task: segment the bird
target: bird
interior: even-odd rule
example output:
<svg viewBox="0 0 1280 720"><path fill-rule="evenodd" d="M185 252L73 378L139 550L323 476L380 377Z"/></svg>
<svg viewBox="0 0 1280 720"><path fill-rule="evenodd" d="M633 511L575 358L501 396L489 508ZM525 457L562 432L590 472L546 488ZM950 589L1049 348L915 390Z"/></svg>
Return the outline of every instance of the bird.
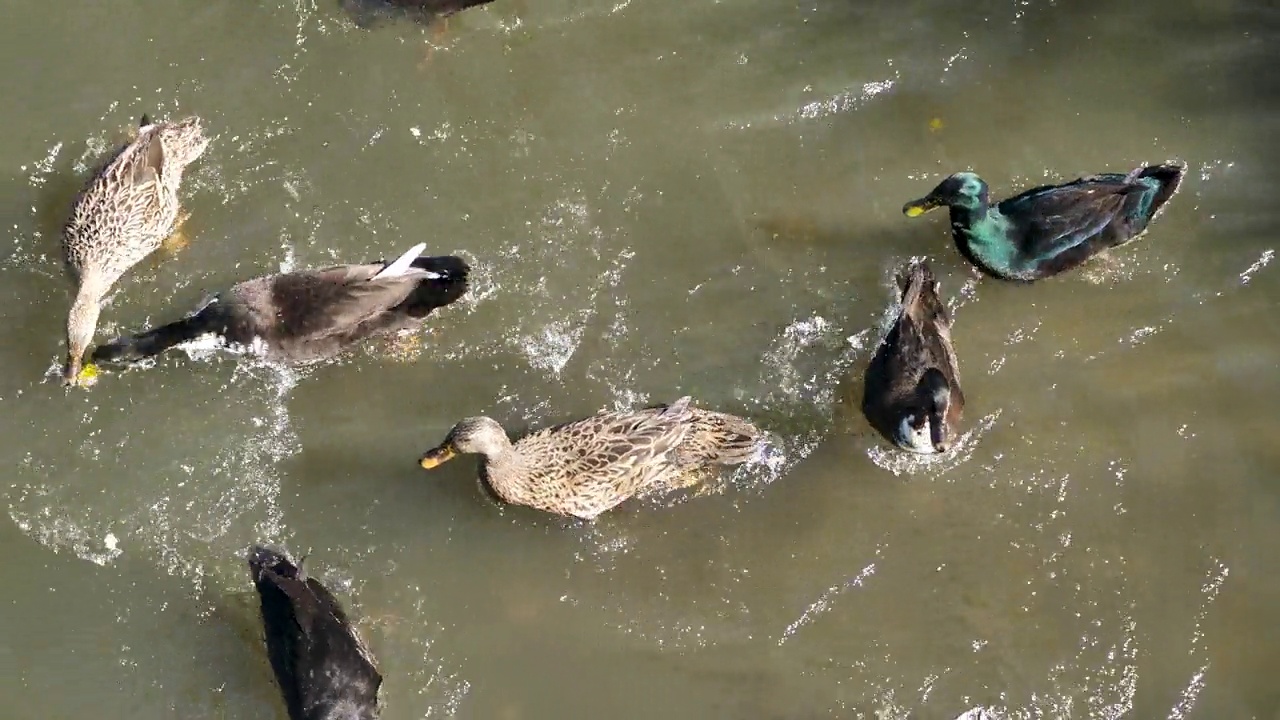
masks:
<svg viewBox="0 0 1280 720"><path fill-rule="evenodd" d="M136 335L122 337L96 348L91 356L94 363L132 363L151 357L181 343L212 335L228 348L246 350L273 362L296 366L328 359L368 338L417 328L431 311L454 303L467 291L470 265L458 256L421 256L426 244L421 242L390 263L346 264L263 276L235 284L229 291L215 295L187 317Z"/></svg>
<svg viewBox="0 0 1280 720"><path fill-rule="evenodd" d="M64 386L88 385L93 376L81 377L83 357L93 340L104 296L128 270L165 243L175 250L186 242L178 232L183 221L178 194L185 168L201 156L209 143L196 116L173 122L154 122L143 114L136 137L117 151L79 193L62 233L62 244L65 263L76 284L76 295L68 314L66 333L67 355L63 371Z"/></svg>
<svg viewBox="0 0 1280 720"><path fill-rule="evenodd" d="M589 521L641 492L677 487L679 482L714 466L737 465L751 460L764 438L763 432L747 420L728 414L691 407L691 396L684 396L672 403L638 410L609 411L528 434L513 444L499 422L484 416L464 418L455 424L441 444L425 453L418 463L428 471L460 454L482 454L483 476L496 495L504 502Z"/></svg>
<svg viewBox="0 0 1280 720"><path fill-rule="evenodd" d="M356 24L361 27L369 27L377 21L398 13L428 25L436 19L445 20L451 15L466 9L487 4L494 0L341 0L342 7L346 10Z"/></svg>
<svg viewBox="0 0 1280 720"><path fill-rule="evenodd" d="M966 400L960 386L958 362L951 340L949 313L938 295L939 286L929 265L922 261L913 264L897 277L901 295L900 313L873 357L864 377L863 412L872 425L897 447L918 454L945 453L953 443Z"/></svg>
<svg viewBox="0 0 1280 720"><path fill-rule="evenodd" d="M1106 173L1083 177L1066 184L1038 186L991 205L986 182L973 172L960 172L950 175L925 197L904 204L903 213L914 218L936 207L949 206L953 237L961 254L972 264L991 276L1006 280L1032 282L1070 270L1106 250L1126 244L1141 235L1176 192L1185 173L1185 166L1172 164L1141 166L1126 174Z"/></svg>
<svg viewBox="0 0 1280 720"><path fill-rule="evenodd" d="M374 659L333 594L318 580L307 577L303 569L295 565L282 553L264 546L253 546L246 559L258 594L269 660L285 702L290 720L374 720L379 715L378 694L382 680Z"/></svg>

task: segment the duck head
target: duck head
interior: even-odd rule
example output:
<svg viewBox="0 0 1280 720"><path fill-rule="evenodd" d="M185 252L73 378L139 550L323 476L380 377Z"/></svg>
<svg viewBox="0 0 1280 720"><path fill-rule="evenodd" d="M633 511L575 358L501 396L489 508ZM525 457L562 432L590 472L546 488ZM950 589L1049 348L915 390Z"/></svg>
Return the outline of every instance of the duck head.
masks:
<svg viewBox="0 0 1280 720"><path fill-rule="evenodd" d="M419 460L419 465L425 469L432 469L448 461L461 454L481 454L490 458L499 456L510 450L512 445L504 429L493 419L481 416L462 419L458 422L439 445L426 452Z"/></svg>
<svg viewBox="0 0 1280 720"><path fill-rule="evenodd" d="M979 176L971 172L958 172L945 179L925 197L906 203L903 208L903 213L908 217L917 217L937 207L952 206L975 210L985 209L988 205L988 186Z"/></svg>
<svg viewBox="0 0 1280 720"><path fill-rule="evenodd" d="M922 454L941 454L950 449L952 442L951 432L947 422L947 415L951 402L951 388L942 372L935 368L930 368L921 376L916 389L917 404L901 419L896 440L903 449Z"/></svg>

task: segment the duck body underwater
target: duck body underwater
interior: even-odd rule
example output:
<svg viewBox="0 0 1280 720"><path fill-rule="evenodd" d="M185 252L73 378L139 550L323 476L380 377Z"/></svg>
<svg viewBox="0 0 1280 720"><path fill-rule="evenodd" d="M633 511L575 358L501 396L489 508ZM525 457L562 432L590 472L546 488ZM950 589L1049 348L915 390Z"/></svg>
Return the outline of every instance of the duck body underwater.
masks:
<svg viewBox="0 0 1280 720"><path fill-rule="evenodd" d="M379 716L378 693L382 680L372 658L336 598L316 579L309 577L280 552L258 545L249 553L247 561L259 597L269 659L287 707L290 720L373 720Z"/></svg>

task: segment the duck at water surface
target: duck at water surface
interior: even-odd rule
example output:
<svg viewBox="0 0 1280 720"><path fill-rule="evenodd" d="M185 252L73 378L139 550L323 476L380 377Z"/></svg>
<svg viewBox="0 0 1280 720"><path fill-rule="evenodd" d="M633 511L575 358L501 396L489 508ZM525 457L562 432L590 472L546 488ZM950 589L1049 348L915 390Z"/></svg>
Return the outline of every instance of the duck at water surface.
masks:
<svg viewBox="0 0 1280 720"><path fill-rule="evenodd" d="M446 24L449 16L466 9L487 4L494 0L341 0L342 6L359 27L369 27L379 20L398 14L426 24L439 20Z"/></svg>
<svg viewBox="0 0 1280 720"><path fill-rule="evenodd" d="M985 272L1000 279L1028 282L1043 279L1073 268L1102 252L1125 244L1141 235L1179 186L1185 171L1184 166L1165 164L1140 167L1127 174L1110 173L1081 178L1066 184L1036 187L991 205L986 182L972 172L958 172L947 178L925 197L905 204L903 213L914 218L936 207L948 206L954 240L967 260Z"/></svg>
<svg viewBox="0 0 1280 720"><path fill-rule="evenodd" d="M898 317L874 355L865 376L863 411L869 422L899 448L919 454L945 453L954 442L965 401L959 382L958 362L951 340L949 314L938 294L938 285L927 263L921 262L910 267L907 274L897 277L901 293L901 309Z"/></svg>
<svg viewBox="0 0 1280 720"><path fill-rule="evenodd" d="M84 355L92 343L104 296L127 271L164 244L175 250L185 242L177 232L185 217L181 217L178 193L184 169L202 155L208 143L196 116L176 122L154 123L144 114L135 138L119 149L79 194L62 234L64 260L77 285L76 296L69 312L66 331L67 355L62 377L65 385L88 385L94 373L82 373Z"/></svg>
<svg viewBox="0 0 1280 720"><path fill-rule="evenodd" d="M259 598L269 660L284 698L290 720L373 720L378 717L378 693L382 680L373 658L332 593L316 579L307 577L303 570L278 551L259 546L252 549L248 557L248 564Z"/></svg>
<svg viewBox="0 0 1280 720"><path fill-rule="evenodd" d="M91 357L95 363L137 362L180 344L211 335L224 344L254 352L270 361L295 365L325 360L368 338L417 329L432 310L452 304L467 291L470 266L457 256L420 256L426 244L418 244L392 263L381 262L338 266L270 275L241 282L183 319L97 347Z"/></svg>
<svg viewBox="0 0 1280 720"><path fill-rule="evenodd" d="M505 502L588 520L643 492L687 486L701 472L715 466L742 464L752 458L763 439L763 433L750 422L732 415L692 407L688 395L668 405L637 410L606 412L532 433L513 444L497 421L484 416L462 419L450 431L442 443L422 456L420 466L430 470L462 453L483 455L483 475L495 494Z"/></svg>

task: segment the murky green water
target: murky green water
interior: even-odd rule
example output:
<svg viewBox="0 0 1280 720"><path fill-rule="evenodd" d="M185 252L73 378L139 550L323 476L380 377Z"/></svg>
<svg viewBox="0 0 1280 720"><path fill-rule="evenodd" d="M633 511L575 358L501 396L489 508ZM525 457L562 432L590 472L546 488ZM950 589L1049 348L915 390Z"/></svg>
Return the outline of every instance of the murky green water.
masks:
<svg viewBox="0 0 1280 720"><path fill-rule="evenodd" d="M351 605L383 669L385 718L957 718L1280 718L1280 514L1279 375L1276 161L1280 14L1266 2L599 0L500 1L452 20L446 44L421 70L426 33L412 24L357 31L330 1L30 3L5 0L0 91L8 110L0 148L3 225L0 459L8 468L0 535L0 690L10 718L283 718L262 649L243 554L251 542L275 542L300 555ZM162 117L198 113L218 139L188 174L191 246L172 260L139 267L113 294L98 338L174 317L210 291L268 270L392 256L416 242L474 259L477 281L470 299L432 318L420 357L405 363L360 350L336 364L293 374L228 358L171 354L149 369L108 376L92 391L66 393L49 373L60 363L69 288L59 261L57 228L89 165L144 111ZM589 527L489 502L468 460L427 475L414 461L461 416L485 412L516 428L682 395L757 419L783 438L773 464L733 474L716 495L626 506ZM1000 197L1035 183L1174 158L1191 166L1182 190L1143 240L1082 272L1029 287L975 281L950 243L943 214L908 222L899 209L952 170L974 168ZM929 256L955 313L969 433L951 458L925 466L889 453L849 407L846 376L861 373L888 318L893 269L913 256Z"/></svg>

